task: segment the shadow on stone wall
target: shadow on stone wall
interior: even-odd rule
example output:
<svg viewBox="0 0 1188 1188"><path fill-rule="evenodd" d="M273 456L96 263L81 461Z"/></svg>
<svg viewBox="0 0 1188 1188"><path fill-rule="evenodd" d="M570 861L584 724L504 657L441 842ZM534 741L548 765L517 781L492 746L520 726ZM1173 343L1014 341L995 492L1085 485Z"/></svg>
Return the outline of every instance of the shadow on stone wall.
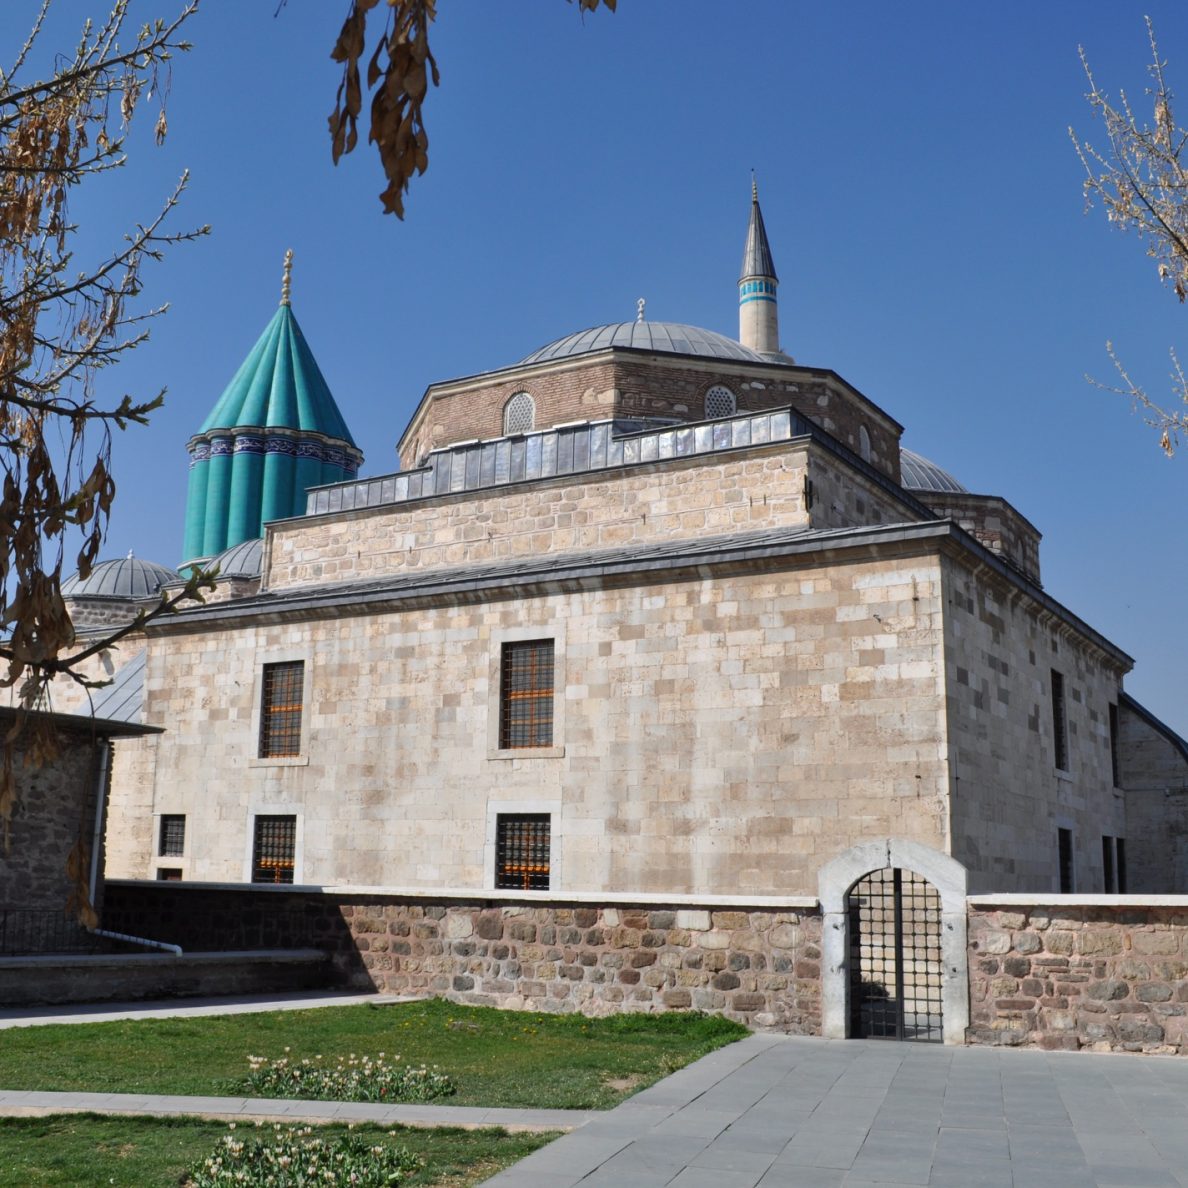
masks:
<svg viewBox="0 0 1188 1188"><path fill-rule="evenodd" d="M108 885L104 926L197 950L317 947L330 955L333 981L340 986L414 996L436 995L467 1004L603 1015L624 1010L698 1009L734 1018L750 1025L809 1035L821 1032L820 917L816 911L767 909L731 910L586 906L561 901L520 903L488 899L436 901L432 897L358 896L209 888L200 885L119 882Z"/></svg>

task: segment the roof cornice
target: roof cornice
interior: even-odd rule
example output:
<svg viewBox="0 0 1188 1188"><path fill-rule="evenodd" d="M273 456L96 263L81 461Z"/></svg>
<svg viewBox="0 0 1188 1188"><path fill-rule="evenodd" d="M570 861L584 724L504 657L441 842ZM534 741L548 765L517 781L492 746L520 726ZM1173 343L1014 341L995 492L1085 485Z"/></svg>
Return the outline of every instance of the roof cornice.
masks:
<svg viewBox="0 0 1188 1188"><path fill-rule="evenodd" d="M1020 575L951 520L831 530L781 529L677 542L662 551L652 542L635 549L533 558L487 566L448 569L331 586L306 586L179 612L148 625L150 634L178 634L195 630L323 618L329 610L350 616L440 604L470 604L507 597L530 597L583 589L635 586L660 579L675 581L790 568L801 558L827 562L860 554L867 556L913 555L925 551L942 551L967 560L998 577L1090 643L1123 669L1133 667L1132 658L1037 586Z"/></svg>

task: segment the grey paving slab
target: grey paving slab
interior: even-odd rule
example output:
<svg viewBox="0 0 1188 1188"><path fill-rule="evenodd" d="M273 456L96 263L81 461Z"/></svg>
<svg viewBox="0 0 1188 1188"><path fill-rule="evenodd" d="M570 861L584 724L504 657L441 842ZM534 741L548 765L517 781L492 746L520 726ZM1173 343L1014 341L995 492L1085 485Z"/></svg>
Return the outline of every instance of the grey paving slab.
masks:
<svg viewBox="0 0 1188 1188"><path fill-rule="evenodd" d="M757 1181L754 1173L715 1169L691 1166L682 1170L669 1184L674 1188L754 1188Z"/></svg>
<svg viewBox="0 0 1188 1188"><path fill-rule="evenodd" d="M568 1134L487 1182L497 1188L598 1188L603 1185L745 1188L859 1188L864 1184L978 1188L1188 1188L1188 1062L1103 1054L1015 1052L758 1035L719 1051L605 1113L555 1110L517 1110L131 1094L0 1091L0 1115L77 1110L325 1120L329 1118L420 1125L503 1125L512 1128L569 1129Z"/></svg>
<svg viewBox="0 0 1188 1188"><path fill-rule="evenodd" d="M615 1135L624 1145L590 1173L566 1162L565 1153L588 1129L577 1130L549 1147L559 1173L553 1188L652 1184L760 1188L859 1188L863 1185L957 1188L1188 1188L1188 1066L1122 1056L934 1048L797 1038L755 1044L707 1070L703 1063L614 1110ZM517 1180L513 1168L491 1183L532 1188L539 1180ZM664 1134L690 1137L688 1149L656 1143ZM729 1114L734 1119L713 1133Z"/></svg>
<svg viewBox="0 0 1188 1188"><path fill-rule="evenodd" d="M752 1184L768 1170L774 1161L776 1152L759 1150L751 1146L743 1146L728 1144L723 1138L707 1146L691 1163L693 1167L751 1174Z"/></svg>
<svg viewBox="0 0 1188 1188"><path fill-rule="evenodd" d="M758 1188L836 1188L843 1183L845 1172L841 1170L803 1167L790 1167L780 1168L772 1167L759 1182Z"/></svg>

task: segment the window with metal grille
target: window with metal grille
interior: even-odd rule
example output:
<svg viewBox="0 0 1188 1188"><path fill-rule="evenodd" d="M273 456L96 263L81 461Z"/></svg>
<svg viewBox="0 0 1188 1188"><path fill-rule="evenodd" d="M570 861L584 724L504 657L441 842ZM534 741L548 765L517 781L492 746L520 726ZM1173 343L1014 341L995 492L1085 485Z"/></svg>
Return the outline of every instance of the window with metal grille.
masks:
<svg viewBox="0 0 1188 1188"><path fill-rule="evenodd" d="M1110 702L1109 709L1109 735L1111 758L1112 782L1114 787L1120 787L1118 736L1118 708L1116 704Z"/></svg>
<svg viewBox="0 0 1188 1188"><path fill-rule="evenodd" d="M497 822L495 888L526 890L548 890L550 885L550 846L551 814L498 814Z"/></svg>
<svg viewBox="0 0 1188 1188"><path fill-rule="evenodd" d="M184 855L186 819L184 814L162 814L160 821L160 829L158 855L163 856L180 857Z"/></svg>
<svg viewBox="0 0 1188 1188"><path fill-rule="evenodd" d="M554 642L551 638L539 640L507 642L502 645L501 660L500 749L547 747L553 746Z"/></svg>
<svg viewBox="0 0 1188 1188"><path fill-rule="evenodd" d="M291 815L263 816L255 817L252 874L252 883L293 883L294 877L296 835L296 817Z"/></svg>
<svg viewBox="0 0 1188 1188"><path fill-rule="evenodd" d="M512 396L504 406L504 422L503 433L507 435L530 432L534 429L535 415L535 404L533 398L525 391Z"/></svg>
<svg viewBox="0 0 1188 1188"><path fill-rule="evenodd" d="M720 419L733 416L738 408L735 395L729 388L722 385L714 385L707 392L705 398L705 418L710 419Z"/></svg>
<svg viewBox="0 0 1188 1188"><path fill-rule="evenodd" d="M1074 889L1073 837L1071 829L1058 828L1059 889L1061 893L1072 893Z"/></svg>
<svg viewBox="0 0 1188 1188"><path fill-rule="evenodd" d="M304 665L303 661L264 664L259 741L259 758L298 756L300 752Z"/></svg>
<svg viewBox="0 0 1188 1188"><path fill-rule="evenodd" d="M1064 682L1062 674L1055 670L1051 670L1051 688L1054 760L1057 769L1068 771L1068 746Z"/></svg>

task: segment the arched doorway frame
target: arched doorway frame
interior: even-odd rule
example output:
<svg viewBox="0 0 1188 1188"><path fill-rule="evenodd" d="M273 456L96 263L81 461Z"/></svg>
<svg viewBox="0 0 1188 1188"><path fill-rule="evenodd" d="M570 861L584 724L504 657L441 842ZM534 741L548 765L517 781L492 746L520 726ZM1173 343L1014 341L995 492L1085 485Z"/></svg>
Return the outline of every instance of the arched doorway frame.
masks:
<svg viewBox="0 0 1188 1188"><path fill-rule="evenodd" d="M916 872L936 888L942 901L941 937L943 1036L945 1044L964 1044L969 1020L969 993L966 902L967 870L948 854L906 839L890 838L858 844L830 861L818 873L818 896L823 917L822 956L822 1035L829 1038L846 1038L848 1022L849 946L846 895L855 882L867 873L888 867L898 867Z"/></svg>

